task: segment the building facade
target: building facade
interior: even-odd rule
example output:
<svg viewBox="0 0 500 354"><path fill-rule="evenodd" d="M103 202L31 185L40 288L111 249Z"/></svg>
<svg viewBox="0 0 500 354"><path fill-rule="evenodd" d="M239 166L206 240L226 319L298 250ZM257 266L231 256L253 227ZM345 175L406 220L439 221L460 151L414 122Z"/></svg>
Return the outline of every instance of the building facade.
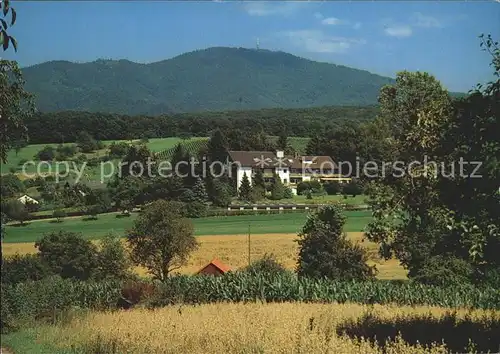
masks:
<svg viewBox="0 0 500 354"><path fill-rule="evenodd" d="M279 177L284 184L290 187L294 191L297 184L304 181L317 180L321 182L334 181L341 183L348 183L352 179L339 175L337 166L329 156L285 156L284 151L269 152L271 151L229 151L229 157L231 164L233 173L236 177L238 190L246 173L251 185L252 178L258 169L262 170L265 181L271 181L275 175Z"/></svg>

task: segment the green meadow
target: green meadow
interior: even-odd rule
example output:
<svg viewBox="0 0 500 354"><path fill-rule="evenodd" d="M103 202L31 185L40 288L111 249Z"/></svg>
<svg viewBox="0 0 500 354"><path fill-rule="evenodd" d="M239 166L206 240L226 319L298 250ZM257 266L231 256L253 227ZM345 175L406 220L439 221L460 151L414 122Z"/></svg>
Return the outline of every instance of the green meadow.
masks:
<svg viewBox="0 0 500 354"><path fill-rule="evenodd" d="M131 228L136 217L135 213L128 217L117 217L118 213L102 214L97 220L87 220L83 217L67 218L60 223L47 220L32 221L22 226L10 224L5 227L4 243L34 242L46 233L61 230L82 233L86 239L99 239L111 231L123 236L127 229ZM196 235L224 235L247 234L250 228L250 233L255 234L282 233L294 233L299 232L306 220L308 213L304 212L256 215L255 214L247 215L210 217L192 219ZM349 211L345 213L347 217L345 232L362 232L371 219L371 211Z"/></svg>

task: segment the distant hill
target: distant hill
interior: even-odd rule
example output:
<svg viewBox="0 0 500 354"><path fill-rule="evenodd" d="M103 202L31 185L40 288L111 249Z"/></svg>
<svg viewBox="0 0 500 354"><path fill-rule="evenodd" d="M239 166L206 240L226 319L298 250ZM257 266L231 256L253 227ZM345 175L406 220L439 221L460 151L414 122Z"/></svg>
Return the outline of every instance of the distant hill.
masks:
<svg viewBox="0 0 500 354"><path fill-rule="evenodd" d="M206 111L259 109L264 108L301 108L337 105L360 106L376 104L380 88L385 84L394 83L392 79L360 70L333 64L316 62L282 52L237 48L215 47L183 54L168 60L147 64L139 64L124 60L99 60L88 63L73 63L65 61L54 61L27 67L23 71L29 91L36 93L38 110L47 112L71 110L116 113L132 115L141 114L151 115Z"/></svg>

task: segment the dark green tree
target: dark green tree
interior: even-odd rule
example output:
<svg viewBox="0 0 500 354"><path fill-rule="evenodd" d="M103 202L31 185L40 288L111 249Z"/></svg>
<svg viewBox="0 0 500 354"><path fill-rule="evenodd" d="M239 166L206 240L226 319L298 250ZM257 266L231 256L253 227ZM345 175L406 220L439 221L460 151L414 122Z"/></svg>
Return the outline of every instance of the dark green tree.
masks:
<svg viewBox="0 0 500 354"><path fill-rule="evenodd" d="M452 102L446 91L436 80L426 73L400 73L394 86L384 88L381 93L381 118L390 129L390 144L396 160L413 160L422 161L426 155L439 165L422 165L398 179L389 174L370 185L370 201L375 219L369 226L367 235L371 240L381 243L381 252L387 259L393 255L409 270L409 277L425 283L441 283L445 280L450 284L464 283L464 277L473 282L481 282L485 279L492 279L500 273L500 263L497 256L500 251L500 208L498 152L500 148L497 132L500 128L499 86L500 54L497 44L489 37L482 39L482 44L492 55L496 81L490 82L484 89L480 87L464 99ZM455 164L460 157L465 161L481 161L481 167L475 173L483 178L471 178L471 172L478 166L472 164L450 176L450 171L440 171L436 166Z"/></svg>
<svg viewBox="0 0 500 354"><path fill-rule="evenodd" d="M38 250L41 258L54 272L64 278L73 278L81 280L87 280L94 276L98 271L98 254L96 246L90 240L84 239L81 234L70 232L59 231L48 234L34 244Z"/></svg>
<svg viewBox="0 0 500 354"><path fill-rule="evenodd" d="M211 162L217 161L221 162L225 162L227 157L227 153L229 148L229 144L226 135L218 128L212 135L209 141L207 149L209 160Z"/></svg>
<svg viewBox="0 0 500 354"><path fill-rule="evenodd" d="M258 168L253 176L252 185L255 188L260 188L265 191L266 187L264 178L263 171L262 169Z"/></svg>
<svg viewBox="0 0 500 354"><path fill-rule="evenodd" d="M209 198L214 206L223 207L228 207L231 203L232 199L231 197L230 186L219 179L211 179L211 185L209 189Z"/></svg>
<svg viewBox="0 0 500 354"><path fill-rule="evenodd" d="M341 208L335 205L320 207L317 212L309 216L299 236L298 242L299 246L299 252L297 272L299 276L348 280L353 279L363 280L373 278L375 274L375 268L367 265L368 258L365 250L360 246L350 242L343 231L346 219Z"/></svg>
<svg viewBox="0 0 500 354"><path fill-rule="evenodd" d="M271 194L270 198L273 200L277 200L284 199L285 195L285 187L280 178L277 174L274 174L273 180L271 188Z"/></svg>
<svg viewBox="0 0 500 354"><path fill-rule="evenodd" d="M0 178L1 194L2 198L8 198L16 196L24 192L26 188L19 178L14 174L1 175Z"/></svg>
<svg viewBox="0 0 500 354"><path fill-rule="evenodd" d="M24 225L24 222L29 219L30 215L28 210L24 204L16 199L12 199L2 203L2 210L6 215L8 220L18 221L20 225Z"/></svg>
<svg viewBox="0 0 500 354"><path fill-rule="evenodd" d="M81 151L85 153L89 153L93 151L98 149L98 144L96 140L89 133L85 131L80 131L77 136L76 139L76 143L78 147Z"/></svg>
<svg viewBox="0 0 500 354"><path fill-rule="evenodd" d="M246 173L244 173L239 189L239 199L243 201L249 201L251 200L251 196L252 188L248 177Z"/></svg>
<svg viewBox="0 0 500 354"><path fill-rule="evenodd" d="M95 277L101 279L124 279L130 276L130 268L132 264L129 255L120 238L119 235L112 233L108 233L100 240L98 253L97 254L98 271Z"/></svg>

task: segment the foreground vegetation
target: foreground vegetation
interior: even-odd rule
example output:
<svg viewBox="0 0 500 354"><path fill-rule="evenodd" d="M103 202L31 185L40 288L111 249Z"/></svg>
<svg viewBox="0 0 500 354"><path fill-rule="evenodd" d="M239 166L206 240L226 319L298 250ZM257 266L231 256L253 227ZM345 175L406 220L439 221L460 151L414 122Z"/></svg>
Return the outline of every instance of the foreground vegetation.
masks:
<svg viewBox="0 0 500 354"><path fill-rule="evenodd" d="M41 326L34 329L3 336L3 344L17 352L44 353L153 353L296 353L313 354L326 352L376 354L382 353L407 354L488 351L497 351L499 343L494 334L500 324L499 312L455 310L444 308L421 306L414 307L393 305L371 306L352 304L258 303L241 304L223 303L193 306L174 306L154 310L138 309L121 312L92 312L85 316L69 319L64 324L53 326ZM469 345L469 339L474 342L477 346Z"/></svg>

